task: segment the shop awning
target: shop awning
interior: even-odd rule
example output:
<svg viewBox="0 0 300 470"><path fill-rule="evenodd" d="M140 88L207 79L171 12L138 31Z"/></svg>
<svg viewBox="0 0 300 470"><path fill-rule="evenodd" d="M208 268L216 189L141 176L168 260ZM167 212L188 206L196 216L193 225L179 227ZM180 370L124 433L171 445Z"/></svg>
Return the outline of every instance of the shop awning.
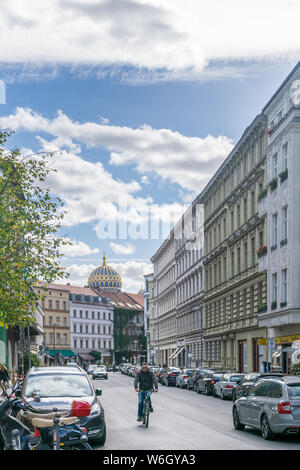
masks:
<svg viewBox="0 0 300 470"><path fill-rule="evenodd" d="M88 354L78 354L79 357L84 360L95 360L95 357L92 356Z"/></svg>
<svg viewBox="0 0 300 470"><path fill-rule="evenodd" d="M76 355L72 350L62 349L56 349L54 350L49 350L48 352L51 357L54 357L54 355L59 354L60 354L64 357L75 357Z"/></svg>
<svg viewBox="0 0 300 470"><path fill-rule="evenodd" d="M171 359L175 359L185 347L186 346L183 346L179 348L173 353L172 354L169 358L171 361Z"/></svg>

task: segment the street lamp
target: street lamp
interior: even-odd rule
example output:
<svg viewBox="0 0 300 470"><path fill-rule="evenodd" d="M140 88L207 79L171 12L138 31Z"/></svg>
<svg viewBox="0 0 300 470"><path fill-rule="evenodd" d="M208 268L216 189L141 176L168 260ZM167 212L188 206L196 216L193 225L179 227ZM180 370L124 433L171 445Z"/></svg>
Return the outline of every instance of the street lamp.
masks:
<svg viewBox="0 0 300 470"><path fill-rule="evenodd" d="M58 323L54 323L53 326L54 333L53 346L54 346L53 348L54 352L53 355L55 359L55 350L56 348L55 339L55 334L56 336L55 329L56 327L60 325ZM55 362L55 361L54 359L54 364Z"/></svg>
<svg viewBox="0 0 300 470"><path fill-rule="evenodd" d="M194 311L200 311L200 366L202 369L203 357L203 306L198 306L191 309Z"/></svg>

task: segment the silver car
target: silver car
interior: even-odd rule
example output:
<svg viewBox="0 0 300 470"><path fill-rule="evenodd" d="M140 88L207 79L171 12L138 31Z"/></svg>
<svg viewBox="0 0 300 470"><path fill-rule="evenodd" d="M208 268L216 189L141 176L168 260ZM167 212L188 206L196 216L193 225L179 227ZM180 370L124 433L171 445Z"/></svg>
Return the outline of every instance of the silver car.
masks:
<svg viewBox="0 0 300 470"><path fill-rule="evenodd" d="M194 371L194 369L183 369L179 372L181 373L176 377L176 381L175 386L178 387L183 388L187 388L187 382L189 377L193 375Z"/></svg>
<svg viewBox="0 0 300 470"><path fill-rule="evenodd" d="M285 376L281 378L272 378L259 380L249 388L246 395L236 400L233 406L233 420L234 428L238 430L244 430L245 426L249 426L261 430L263 438L269 440L275 437L276 434L300 434L300 377L292 376Z"/></svg>
<svg viewBox="0 0 300 470"><path fill-rule="evenodd" d="M233 399L232 398L234 388L238 385L245 375L246 374L237 373L233 373L231 374L225 374L221 377L219 381L214 384L213 395L213 396L218 397L220 397L223 401L227 398Z"/></svg>

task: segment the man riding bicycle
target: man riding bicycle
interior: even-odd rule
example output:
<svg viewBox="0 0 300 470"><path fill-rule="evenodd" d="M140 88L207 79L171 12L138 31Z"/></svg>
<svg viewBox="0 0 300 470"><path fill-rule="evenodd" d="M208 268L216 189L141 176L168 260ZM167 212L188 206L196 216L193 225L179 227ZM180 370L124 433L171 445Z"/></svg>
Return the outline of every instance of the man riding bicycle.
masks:
<svg viewBox="0 0 300 470"><path fill-rule="evenodd" d="M136 376L134 382L134 386L135 390L139 393L138 412L138 416L137 421L141 421L142 417L143 407L143 402L146 395L148 395L149 399L149 408L150 412L153 412L153 409L151 401L151 394L154 388L154 392L158 392L158 384L157 380L155 376L149 369L147 363L143 363L140 372Z"/></svg>

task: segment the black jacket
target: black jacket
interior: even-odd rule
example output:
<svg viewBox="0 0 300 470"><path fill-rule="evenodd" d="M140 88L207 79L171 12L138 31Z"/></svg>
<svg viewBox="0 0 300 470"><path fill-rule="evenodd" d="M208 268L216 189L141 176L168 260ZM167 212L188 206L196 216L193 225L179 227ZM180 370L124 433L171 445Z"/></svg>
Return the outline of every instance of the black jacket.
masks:
<svg viewBox="0 0 300 470"><path fill-rule="evenodd" d="M9 375L7 371L8 370L0 370L0 381L8 382L9 380Z"/></svg>
<svg viewBox="0 0 300 470"><path fill-rule="evenodd" d="M158 389L158 384L157 380L155 376L151 371L147 370L146 372L140 371L135 378L134 383L134 387L135 389L140 388L138 389L142 391L151 390L155 387L155 389Z"/></svg>

